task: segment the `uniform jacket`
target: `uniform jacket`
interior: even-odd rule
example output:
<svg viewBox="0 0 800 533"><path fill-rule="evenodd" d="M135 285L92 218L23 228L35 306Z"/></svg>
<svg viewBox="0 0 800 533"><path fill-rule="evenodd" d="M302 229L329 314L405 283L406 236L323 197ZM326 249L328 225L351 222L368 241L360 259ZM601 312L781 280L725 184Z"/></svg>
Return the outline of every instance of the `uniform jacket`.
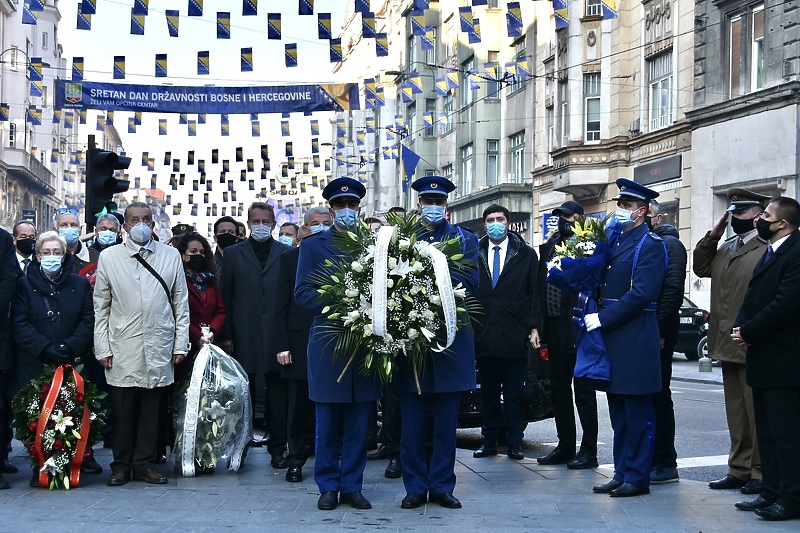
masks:
<svg viewBox="0 0 800 533"><path fill-rule="evenodd" d="M462 328L456 334L453 344L444 352L434 354L428 351L424 372L418 377L422 393L439 393L471 390L476 388L475 359L475 345L472 331ZM478 238L469 230L459 229L445 221L431 233L420 229L420 240L435 242L449 239L463 234L465 240L463 248L466 259L473 261L474 268L464 273L452 273L453 287L460 283L465 287L468 294L477 295L479 280L478 267ZM401 389L407 392L417 392L413 368L401 359L397 376Z"/></svg>
<svg viewBox="0 0 800 533"><path fill-rule="evenodd" d="M9 317L10 306L16 287L17 278L23 275L17 263L13 239L10 233L0 228L0 371L10 369L12 365L12 358L11 335Z"/></svg>
<svg viewBox="0 0 800 533"><path fill-rule="evenodd" d="M656 312L644 310L658 300L665 273L665 251L662 241L649 233L648 227L643 224L636 228L620 234L612 246L613 251L599 290L601 305L604 300L617 300L613 303L602 304L599 313L601 328L611 367L611 384L607 392L619 394L650 394L661 390L660 365L660 340ZM638 259L636 270L632 271L635 251L642 239L644 240Z"/></svg>
<svg viewBox="0 0 800 533"><path fill-rule="evenodd" d="M94 294L95 323L94 334L95 357L99 360L113 355L112 368L105 371L108 384L113 386L154 388L170 385L174 378L172 354L187 354L189 346L189 311L186 279L180 254L176 249L153 240L146 246L142 256L162 277L170 291L170 301L156 278L133 257L140 248L129 239L124 244L108 248L99 257Z"/></svg>
<svg viewBox="0 0 800 533"><path fill-rule="evenodd" d="M275 356L274 341L275 282L277 275L278 257L292 248L275 241L270 244L269 256L263 269L248 238L244 242L225 248L223 273L221 279L221 289L227 316L225 337L233 338L234 348L234 356L247 373L281 372Z"/></svg>
<svg viewBox="0 0 800 533"><path fill-rule="evenodd" d="M800 330L798 326L800 294L800 232L794 231L775 252L775 257L767 262L758 264L749 283L742 307L733 325L739 327L742 338L749 343L746 356L746 374L747 384L752 387L800 387Z"/></svg>
<svg viewBox="0 0 800 533"><path fill-rule="evenodd" d="M294 297L294 288L296 283L299 254L299 247L280 256L275 297L276 302L275 331L275 354L282 351L291 351L292 364L280 366L282 378L298 380L308 380L307 350L309 342L309 336L315 315L299 305Z"/></svg>
<svg viewBox="0 0 800 533"><path fill-rule="evenodd" d="M746 350L737 346L730 338L731 329L744 300L745 294L755 266L766 250L767 242L756 236L743 245L741 249L736 250L738 236L728 239L717 249L719 239L711 237L708 233L697 244L693 253L693 271L699 277L711 277L711 290L708 341L708 348L713 359L744 364Z"/></svg>
<svg viewBox="0 0 800 533"><path fill-rule="evenodd" d="M656 228L653 232L662 238L667 249L669 260L660 294L658 301L658 307L656 312L660 336L665 339L665 346L673 346L677 341L680 315L679 311L683 304L685 287L687 256L686 250L679 238L678 230L672 225L665 224Z"/></svg>
<svg viewBox="0 0 800 533"><path fill-rule="evenodd" d="M536 252L516 233L508 233L508 245L504 264L496 286L492 287L489 263L493 256L492 244L486 235L479 242L479 286L477 296L483 308L483 314L478 317L475 333L475 349L476 357L501 357L523 359L527 358L529 343L528 337L532 329L541 329L541 319L538 286L538 260Z"/></svg>
<svg viewBox="0 0 800 533"><path fill-rule="evenodd" d="M310 399L316 402L343 403L373 401L379 399L383 393L380 378L366 376L353 364L340 382L336 383L347 362L346 357L339 357L334 360L334 343L324 330L327 320L320 314L325 305L324 301L318 299L317 286L309 279L315 271L327 259L334 261L345 256L331 242L332 232L337 230L331 228L319 233L307 236L300 247L294 294L297 304L314 314L314 318L307 350L308 377ZM272 351L273 360L276 352Z"/></svg>
<svg viewBox="0 0 800 533"><path fill-rule="evenodd" d="M72 273L71 256L67 256L68 261L52 283L42 271L38 263L32 262L27 275L19 278L12 304L13 329L16 346L14 373L15 391L19 390L32 380L41 376L44 370L43 361L38 357L48 344L67 344L77 358L86 355L91 347L94 322L91 287L86 279ZM52 311L52 317L48 316L48 311Z"/></svg>

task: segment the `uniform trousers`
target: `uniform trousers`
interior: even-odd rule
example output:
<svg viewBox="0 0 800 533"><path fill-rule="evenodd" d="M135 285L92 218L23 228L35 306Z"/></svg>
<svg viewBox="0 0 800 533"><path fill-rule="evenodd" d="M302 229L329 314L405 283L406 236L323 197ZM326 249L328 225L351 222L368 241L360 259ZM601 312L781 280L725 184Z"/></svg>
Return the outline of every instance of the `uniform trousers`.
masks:
<svg viewBox="0 0 800 533"><path fill-rule="evenodd" d="M308 380L286 379L288 394L287 424L288 446L287 465L292 466L304 466L307 457L306 450L314 446L315 422L315 403L309 399Z"/></svg>
<svg viewBox="0 0 800 533"><path fill-rule="evenodd" d="M760 480L762 476L762 468L756 429L752 394L752 390L746 383L745 364L723 361L722 366L723 386L726 414L731 444L728 461L728 473L740 479L747 481L751 479Z"/></svg>
<svg viewBox="0 0 800 533"><path fill-rule="evenodd" d="M112 471L129 473L132 468L136 473L152 468L151 460L155 459L157 453L159 422L159 409L165 388L120 387L111 386L114 422L112 438L113 461L110 466Z"/></svg>
<svg viewBox="0 0 800 533"><path fill-rule="evenodd" d="M382 423L379 435L379 440L385 446L387 455L389 459L395 459L399 458L402 429L401 414L401 393L397 381L393 380L385 385L383 398L381 403L382 409Z"/></svg>
<svg viewBox="0 0 800 533"><path fill-rule="evenodd" d="M400 455L404 485L407 493L426 494L434 494L453 493L456 481L456 477L454 472L456 451L456 432L462 392L430 393L403 392L401 396L402 422L402 431ZM427 415L429 406L433 421L433 449L429 467L426 460L426 437Z"/></svg>
<svg viewBox="0 0 800 533"><path fill-rule="evenodd" d="M334 492L349 493L362 491L363 475L366 464L366 435L370 409L375 403L371 401L363 402L335 403L316 402L317 421L316 450L314 466L314 478L320 492ZM338 454L339 435L342 434L341 461Z"/></svg>
<svg viewBox="0 0 800 533"><path fill-rule="evenodd" d="M640 487L650 487L650 474L653 452L653 443L654 431L652 402L650 395L634 395L607 393L607 398L611 425L614 433L613 442L613 454L615 470L614 479Z"/></svg>
<svg viewBox="0 0 800 533"><path fill-rule="evenodd" d="M655 442L653 460L653 467L677 468L677 453L675 449L675 421L674 406L670 389L672 370L672 362L675 343L666 344L660 351L662 390L652 395L653 406L655 421Z"/></svg>

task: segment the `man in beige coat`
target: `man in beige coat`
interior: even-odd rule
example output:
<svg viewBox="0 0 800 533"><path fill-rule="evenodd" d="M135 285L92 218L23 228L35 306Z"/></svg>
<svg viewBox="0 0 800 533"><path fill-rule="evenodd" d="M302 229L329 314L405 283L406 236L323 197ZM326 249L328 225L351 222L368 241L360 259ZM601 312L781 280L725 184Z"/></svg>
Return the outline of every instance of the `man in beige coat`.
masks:
<svg viewBox="0 0 800 533"><path fill-rule="evenodd" d="M723 385L727 418L731 443L728 461L728 473L724 478L708 483L711 489L738 489L745 494L758 494L762 487L761 462L757 443L751 390L745 381L745 349L736 345L730 338L731 329L743 302L755 266L766 250L767 243L757 236L753 218L763 210L763 203L770 198L739 188L729 190L727 194L731 205L713 228L697 244L693 253L693 271L698 277L711 277L711 302L708 347L712 358L722 361ZM725 231L729 217L731 228L736 235L717 247Z"/></svg>
<svg viewBox="0 0 800 533"><path fill-rule="evenodd" d="M99 257L94 294L95 324L94 336L95 356L105 369L107 381L110 386L114 412L111 475L106 483L111 486L123 485L129 480L132 471L134 480L160 484L168 480L153 469L150 461L156 457L160 400L165 388L173 383L173 365L183 361L189 348L189 313L186 281L180 253L175 249L152 239L153 217L148 205L137 201L127 207L123 229L129 234L124 245L108 248Z"/></svg>

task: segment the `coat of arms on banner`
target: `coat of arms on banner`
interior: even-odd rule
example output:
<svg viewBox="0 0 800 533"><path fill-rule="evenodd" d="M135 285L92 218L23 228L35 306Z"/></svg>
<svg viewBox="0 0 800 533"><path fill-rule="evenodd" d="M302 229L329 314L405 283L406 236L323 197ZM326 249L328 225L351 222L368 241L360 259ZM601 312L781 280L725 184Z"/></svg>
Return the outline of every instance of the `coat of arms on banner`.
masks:
<svg viewBox="0 0 800 533"><path fill-rule="evenodd" d="M65 100L73 104L78 103L82 100L82 83L65 83Z"/></svg>

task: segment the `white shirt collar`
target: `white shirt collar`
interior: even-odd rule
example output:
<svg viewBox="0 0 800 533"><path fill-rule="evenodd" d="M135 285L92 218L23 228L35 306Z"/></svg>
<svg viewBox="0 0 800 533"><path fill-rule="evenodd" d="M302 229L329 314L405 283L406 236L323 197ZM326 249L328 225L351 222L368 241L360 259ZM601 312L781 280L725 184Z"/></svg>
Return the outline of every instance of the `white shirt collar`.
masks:
<svg viewBox="0 0 800 533"><path fill-rule="evenodd" d="M791 234L788 234L774 242L769 245L772 247L773 252L777 251L777 250L788 238Z"/></svg>

